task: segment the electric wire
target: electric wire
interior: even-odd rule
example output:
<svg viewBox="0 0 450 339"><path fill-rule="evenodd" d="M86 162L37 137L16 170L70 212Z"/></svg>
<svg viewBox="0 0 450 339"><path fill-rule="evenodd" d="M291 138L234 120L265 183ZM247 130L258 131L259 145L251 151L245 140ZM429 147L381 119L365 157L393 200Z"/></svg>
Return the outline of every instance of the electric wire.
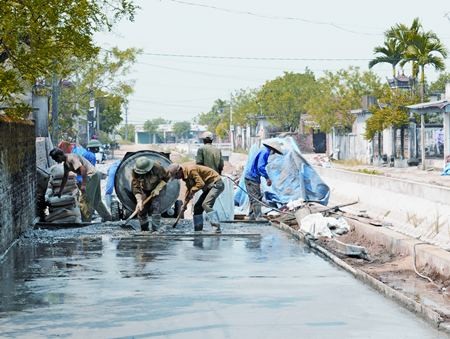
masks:
<svg viewBox="0 0 450 339"><path fill-rule="evenodd" d="M229 13L234 14L246 15L266 19L277 20L294 21L303 22L303 23L319 25L329 26L334 28L345 32L359 35L372 36L379 36L385 33L375 33L361 32L353 30L343 27L343 25L338 23L323 21L313 20L299 17L287 16L280 16L268 15L260 14L255 12L243 10L237 10L220 7L199 3L197 3L179 0L166 0L174 3L188 6L206 8Z"/></svg>
<svg viewBox="0 0 450 339"><path fill-rule="evenodd" d="M421 245L429 245L429 244L425 242L422 242L414 244L413 249L413 267L416 274L420 277L427 280L434 285L440 290L443 290L443 288L437 284L429 277L422 274L418 272L416 264L416 246Z"/></svg>

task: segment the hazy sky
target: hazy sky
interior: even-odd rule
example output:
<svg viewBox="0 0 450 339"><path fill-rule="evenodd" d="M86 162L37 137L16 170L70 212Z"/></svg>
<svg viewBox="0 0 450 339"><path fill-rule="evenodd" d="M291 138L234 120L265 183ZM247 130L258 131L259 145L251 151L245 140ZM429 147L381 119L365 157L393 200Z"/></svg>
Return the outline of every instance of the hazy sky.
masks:
<svg viewBox="0 0 450 339"><path fill-rule="evenodd" d="M367 69L368 60L373 57L373 47L383 44L383 32L396 23L410 24L415 17L419 17L425 29L434 31L450 49L450 20L445 16L450 10L450 2L442 0L421 1L415 0L404 1L324 0L306 1L294 0L143 0L137 2L141 7L134 23L124 22L118 25L112 33L99 35L96 40L105 48L116 46L120 48L137 47L144 50L130 77L136 80L135 91L129 102L129 123L141 124L148 119L163 117L170 120L191 120L201 112L207 112L217 98L228 99L231 93L242 88L256 88L287 71L301 72L307 67L320 76L324 70L334 71L352 65ZM383 79L391 74L390 64L379 64L372 69ZM434 80L437 74L430 67L427 74L430 80ZM181 55L177 56L160 56L155 54ZM297 60L278 60L290 58Z"/></svg>

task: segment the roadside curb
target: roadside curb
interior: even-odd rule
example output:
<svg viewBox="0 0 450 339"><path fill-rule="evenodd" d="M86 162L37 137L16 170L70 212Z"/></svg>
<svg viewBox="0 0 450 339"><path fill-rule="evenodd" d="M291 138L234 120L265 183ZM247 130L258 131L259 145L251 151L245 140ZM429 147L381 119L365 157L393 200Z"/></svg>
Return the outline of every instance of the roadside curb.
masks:
<svg viewBox="0 0 450 339"><path fill-rule="evenodd" d="M410 311L418 315L433 325L438 329L450 335L450 323L444 321L440 314L428 307L419 303L381 282L359 269L351 266L324 248L320 246L300 232L283 223L276 224L278 223L271 222L271 225L294 236L297 239L307 244L314 251L328 259L338 266L350 273L356 278L381 293L385 296L393 300Z"/></svg>

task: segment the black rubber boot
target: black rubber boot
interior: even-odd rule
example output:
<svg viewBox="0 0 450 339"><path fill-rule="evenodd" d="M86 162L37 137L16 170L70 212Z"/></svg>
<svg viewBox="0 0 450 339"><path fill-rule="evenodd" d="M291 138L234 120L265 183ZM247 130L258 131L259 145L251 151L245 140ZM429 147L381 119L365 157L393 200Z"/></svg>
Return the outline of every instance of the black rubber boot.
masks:
<svg viewBox="0 0 450 339"><path fill-rule="evenodd" d="M149 223L148 221L143 223L141 225L141 231L149 231Z"/></svg>
<svg viewBox="0 0 450 339"><path fill-rule="evenodd" d="M194 227L194 231L202 231L203 229L203 215L201 214L197 215L194 215L193 218Z"/></svg>

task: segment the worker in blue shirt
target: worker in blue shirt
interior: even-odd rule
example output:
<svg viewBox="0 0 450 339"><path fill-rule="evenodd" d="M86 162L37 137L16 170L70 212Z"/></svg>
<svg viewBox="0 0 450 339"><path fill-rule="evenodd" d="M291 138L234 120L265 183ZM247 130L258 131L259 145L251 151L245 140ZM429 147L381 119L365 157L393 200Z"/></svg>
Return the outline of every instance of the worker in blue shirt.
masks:
<svg viewBox="0 0 450 339"><path fill-rule="evenodd" d="M71 153L76 154L82 156L87 160L94 166L96 165L96 158L94 153L86 149L79 145L75 145L73 148ZM77 183L81 185L82 180L82 176L81 175L77 175Z"/></svg>
<svg viewBox="0 0 450 339"><path fill-rule="evenodd" d="M260 187L261 177L264 177L268 186L272 186L272 182L266 170L266 167L268 163L269 156L276 153L279 154L283 154L281 144L275 141L270 140L263 143L264 147L255 154L250 161L250 165L245 174L245 183L250 202L250 218L258 220L261 218L261 204L260 202L263 196Z"/></svg>
<svg viewBox="0 0 450 339"><path fill-rule="evenodd" d="M108 208L111 210L111 207L112 195L114 191L115 183L115 175L121 161L116 161L108 168L107 175L107 179L105 197L106 203Z"/></svg>

